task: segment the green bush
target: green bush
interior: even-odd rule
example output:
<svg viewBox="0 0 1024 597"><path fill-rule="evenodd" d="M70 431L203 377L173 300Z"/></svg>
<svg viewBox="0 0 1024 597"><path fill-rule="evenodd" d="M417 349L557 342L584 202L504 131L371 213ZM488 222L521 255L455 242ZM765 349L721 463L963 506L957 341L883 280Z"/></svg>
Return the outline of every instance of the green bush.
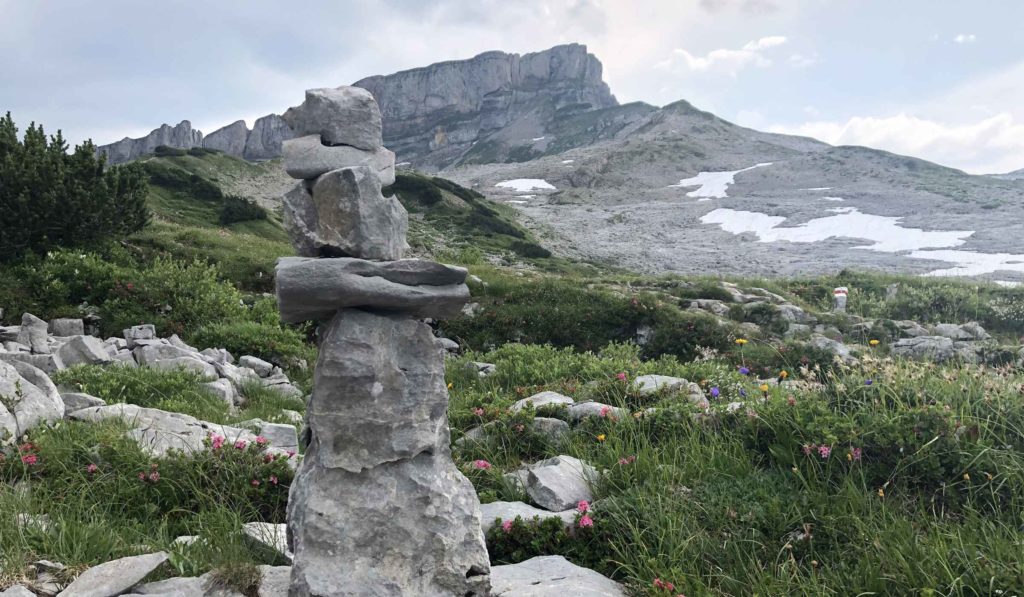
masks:
<svg viewBox="0 0 1024 597"><path fill-rule="evenodd" d="M548 258L552 256L552 253L548 250L535 243L527 241L514 241L511 245L511 249L516 253L523 257L530 258Z"/></svg>
<svg viewBox="0 0 1024 597"><path fill-rule="evenodd" d="M405 207L411 211L417 211L417 208L433 206L441 202L443 198L442 194L437 185L432 183L431 179L417 174L403 174L399 173L391 186L382 191L385 196L396 194Z"/></svg>
<svg viewBox="0 0 1024 597"><path fill-rule="evenodd" d="M198 346L225 348L235 356L252 355L286 368L294 366L298 360L311 364L315 357L315 349L305 342L304 336L295 329L282 327L275 322L241 321L208 323L199 327L187 334L189 341Z"/></svg>
<svg viewBox="0 0 1024 597"><path fill-rule="evenodd" d="M243 197L231 195L224 196L224 202L219 214L219 224L226 225L242 221L265 220L268 216L267 211L250 199Z"/></svg>
<svg viewBox="0 0 1024 597"><path fill-rule="evenodd" d="M160 145L155 148L153 154L158 157L180 157L186 155L186 150L181 148L172 147L164 145Z"/></svg>
<svg viewBox="0 0 1024 597"><path fill-rule="evenodd" d="M30 252L41 254L59 248L94 247L110 240L122 238L146 226L150 216L145 204L147 189L144 176L137 164L104 168L104 159L96 156L96 147L89 141L77 146L71 154L60 132L47 139L42 126L30 125L20 141L10 112L0 119L0 249L0 261L15 260Z"/></svg>

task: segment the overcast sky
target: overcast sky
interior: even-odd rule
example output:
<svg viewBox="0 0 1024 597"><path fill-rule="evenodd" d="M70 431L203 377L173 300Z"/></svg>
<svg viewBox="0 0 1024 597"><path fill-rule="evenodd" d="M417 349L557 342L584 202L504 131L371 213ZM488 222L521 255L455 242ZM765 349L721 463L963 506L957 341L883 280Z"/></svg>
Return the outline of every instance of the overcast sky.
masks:
<svg viewBox="0 0 1024 597"><path fill-rule="evenodd" d="M300 103L305 88L348 84L358 79L495 49L523 53L567 42L585 42L604 64L605 78L620 101L642 100L659 106L683 98L726 119L759 129L810 135L836 144L862 144L916 156L977 173L1010 171L1024 167L1024 0L203 0L98 0L0 0L0 110L11 110L17 123L41 122L76 142L90 137L99 144L142 135L159 125L187 119L206 133L240 118L248 120Z"/></svg>

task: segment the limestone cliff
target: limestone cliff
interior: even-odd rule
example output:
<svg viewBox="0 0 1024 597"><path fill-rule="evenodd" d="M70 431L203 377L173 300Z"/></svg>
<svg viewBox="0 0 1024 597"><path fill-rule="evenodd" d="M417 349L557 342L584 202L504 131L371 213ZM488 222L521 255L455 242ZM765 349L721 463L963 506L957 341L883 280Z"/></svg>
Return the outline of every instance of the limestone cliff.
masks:
<svg viewBox="0 0 1024 597"><path fill-rule="evenodd" d="M132 139L127 137L114 143L98 147L96 152L107 155L108 163L123 163L153 152L157 146L166 146L186 149L202 145L203 136L200 131L192 129L191 122L184 120L174 127L165 124L154 130L144 137L136 139Z"/></svg>
<svg viewBox="0 0 1024 597"><path fill-rule="evenodd" d="M380 106L383 115L385 144L396 152L400 159L428 169L437 169L456 162L471 147L496 131L510 128L527 143L542 140L549 124L558 116L615 106L617 102L602 78L602 65L582 44L569 44L522 56L494 51L466 60L443 62L390 75L365 78L353 84L371 91ZM502 147L494 150L495 161L503 161Z"/></svg>

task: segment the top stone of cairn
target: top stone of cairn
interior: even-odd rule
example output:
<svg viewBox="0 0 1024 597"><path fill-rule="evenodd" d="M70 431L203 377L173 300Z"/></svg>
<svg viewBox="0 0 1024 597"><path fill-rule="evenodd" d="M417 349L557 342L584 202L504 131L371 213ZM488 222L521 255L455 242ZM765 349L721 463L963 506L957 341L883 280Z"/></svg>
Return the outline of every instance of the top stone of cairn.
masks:
<svg viewBox="0 0 1024 597"><path fill-rule="evenodd" d="M310 89L305 92L305 100L301 105L289 108L281 117L294 132L296 137L319 134L324 145L346 145L368 151L376 151L382 147L382 120L378 105L370 92L362 88L345 86L336 89L330 88Z"/></svg>

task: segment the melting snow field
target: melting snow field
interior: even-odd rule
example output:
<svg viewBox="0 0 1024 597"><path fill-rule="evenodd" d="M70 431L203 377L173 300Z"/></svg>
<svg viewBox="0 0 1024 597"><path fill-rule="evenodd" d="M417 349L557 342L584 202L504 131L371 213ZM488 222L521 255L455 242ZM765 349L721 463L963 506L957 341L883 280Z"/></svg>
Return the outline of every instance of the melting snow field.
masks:
<svg viewBox="0 0 1024 597"><path fill-rule="evenodd" d="M842 202L846 200L840 197L822 197L822 200L836 202Z"/></svg>
<svg viewBox="0 0 1024 597"><path fill-rule="evenodd" d="M787 241L797 243L817 242L832 238L865 239L874 243L853 248L895 253L909 251L908 258L942 261L950 263L952 267L927 272L924 276L976 276L1003 271L1024 273L1024 255L1001 253L988 254L947 248L961 246L974 231L928 231L900 226L901 218L865 214L852 207L828 209L835 214L811 220L798 226L781 227L787 218L754 212L720 208L712 211L701 218L702 223L719 225L722 230L735 234L754 233L760 242ZM1018 284L1000 281L1003 285ZM943 250L921 250L926 248Z"/></svg>
<svg viewBox="0 0 1024 597"><path fill-rule="evenodd" d="M566 160L562 160L561 163L564 164L570 164L574 163L574 160L572 159L568 159Z"/></svg>
<svg viewBox="0 0 1024 597"><path fill-rule="evenodd" d="M855 208L835 208L830 210L834 215L818 218L797 226L781 227L786 218L753 212L719 208L700 218L703 223L719 225L723 230L736 234L755 233L760 242L788 241L798 243L817 242L832 238L869 239L873 244L855 247L863 249L885 252L913 251L924 248L938 248L955 247L963 244L974 231L929 231L899 226L901 218L863 214Z"/></svg>
<svg viewBox="0 0 1024 597"><path fill-rule="evenodd" d="M538 190L556 190L556 188L545 180L541 179L514 179L497 183L494 187L499 188L510 189L516 192L526 192Z"/></svg>
<svg viewBox="0 0 1024 597"><path fill-rule="evenodd" d="M801 189L799 190L806 191L825 191L830 190L833 188L831 187L815 187L813 188L807 188Z"/></svg>
<svg viewBox="0 0 1024 597"><path fill-rule="evenodd" d="M699 197L701 201L706 201L712 198L727 198L727 187L735 182L734 177L739 173L771 165L771 163L760 163L750 167L735 171L713 172L699 172L696 176L681 180L676 184L670 186L669 188L700 186L695 190L686 194L690 197Z"/></svg>
<svg viewBox="0 0 1024 597"><path fill-rule="evenodd" d="M924 275L929 276L973 276L992 273L999 271L1008 271L1024 273L1024 255L997 253L990 254L967 251L941 250L925 251L919 250L911 253L908 257L920 259L928 259L944 261L955 265L951 268L936 270Z"/></svg>

